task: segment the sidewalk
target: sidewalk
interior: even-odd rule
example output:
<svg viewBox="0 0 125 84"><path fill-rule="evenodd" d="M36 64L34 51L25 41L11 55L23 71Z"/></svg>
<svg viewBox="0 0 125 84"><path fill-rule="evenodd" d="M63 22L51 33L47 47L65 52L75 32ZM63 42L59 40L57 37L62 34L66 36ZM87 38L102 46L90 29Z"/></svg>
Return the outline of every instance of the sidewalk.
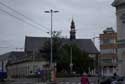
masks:
<svg viewBox="0 0 125 84"><path fill-rule="evenodd" d="M29 84L49 84L45 82L42 82L38 79L32 78L14 78L12 79L6 80L14 83Z"/></svg>

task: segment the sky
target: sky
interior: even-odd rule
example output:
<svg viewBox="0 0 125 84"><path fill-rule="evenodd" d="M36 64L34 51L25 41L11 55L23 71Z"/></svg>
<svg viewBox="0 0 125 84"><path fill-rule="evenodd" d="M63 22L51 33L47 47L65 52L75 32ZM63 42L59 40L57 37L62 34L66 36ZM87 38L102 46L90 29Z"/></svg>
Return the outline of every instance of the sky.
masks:
<svg viewBox="0 0 125 84"><path fill-rule="evenodd" d="M25 40L25 36L47 37L51 36L46 32L50 32L50 14L48 14L43 11L48 11L52 9L55 10L59 11L58 13L54 13L53 16L53 31L58 31L62 32L62 36L69 38L69 34L71 21L73 19L75 23L76 29L76 38L78 38L87 39L85 38L91 39L94 37L98 37L101 32L108 27L113 27L114 30L116 30L116 21L115 8L111 6L111 3L115 0L0 0L0 54L2 54L11 51L23 51ZM96 46L99 50L99 40L97 39L96 38L95 43Z"/></svg>

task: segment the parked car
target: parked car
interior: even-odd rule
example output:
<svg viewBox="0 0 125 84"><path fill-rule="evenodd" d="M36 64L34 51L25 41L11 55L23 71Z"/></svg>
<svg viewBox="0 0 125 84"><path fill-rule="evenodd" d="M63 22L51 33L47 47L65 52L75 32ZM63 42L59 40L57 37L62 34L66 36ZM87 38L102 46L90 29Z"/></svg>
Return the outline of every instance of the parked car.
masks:
<svg viewBox="0 0 125 84"><path fill-rule="evenodd" d="M100 83L101 84L110 84L114 81L116 81L115 84L125 84L125 77L119 77L119 76L115 78L112 76L110 77L102 77Z"/></svg>
<svg viewBox="0 0 125 84"><path fill-rule="evenodd" d="M117 80L117 84L125 84L125 77L119 77Z"/></svg>
<svg viewBox="0 0 125 84"><path fill-rule="evenodd" d="M113 77L102 77L100 81L100 84L111 84L113 80Z"/></svg>
<svg viewBox="0 0 125 84"><path fill-rule="evenodd" d="M0 71L0 81L4 81L5 78L7 78L7 73L5 72Z"/></svg>

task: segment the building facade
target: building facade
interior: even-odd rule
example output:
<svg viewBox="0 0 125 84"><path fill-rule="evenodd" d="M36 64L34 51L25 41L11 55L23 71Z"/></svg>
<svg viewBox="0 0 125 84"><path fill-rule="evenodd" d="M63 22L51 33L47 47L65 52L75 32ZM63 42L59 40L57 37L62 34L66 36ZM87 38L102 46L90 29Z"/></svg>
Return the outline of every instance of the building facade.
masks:
<svg viewBox="0 0 125 84"><path fill-rule="evenodd" d="M0 72L3 72L1 71L6 72L6 65L8 61L7 58L8 60L8 54L4 54L4 58L1 54L0 57Z"/></svg>
<svg viewBox="0 0 125 84"><path fill-rule="evenodd" d="M100 55L101 73L103 76L112 76L115 72L116 74L117 65L116 60L117 62L117 43L116 45L117 38L117 34L112 28L108 28L102 32L104 33L102 34L100 34L100 50L101 54Z"/></svg>
<svg viewBox="0 0 125 84"><path fill-rule="evenodd" d="M6 61L7 59L7 64L5 65L5 69L3 69L7 71L8 78L23 77L28 77L36 75L38 75L37 72L42 71L44 71L48 69L47 67L48 63L46 60L45 62L43 58L43 61L42 59L36 60L33 59L33 56L31 56L27 57L23 51L11 51L13 52L9 52L7 53L2 55L2 57L7 56Z"/></svg>
<svg viewBox="0 0 125 84"><path fill-rule="evenodd" d="M117 26L117 36L118 42L117 40L118 44L118 74L122 76L125 76L125 66L124 68L125 64L125 0L113 0L115 1L111 4L116 8L116 12Z"/></svg>
<svg viewBox="0 0 125 84"><path fill-rule="evenodd" d="M19 78L26 77L31 77L39 75L39 72L44 71L42 72L49 70L43 66L47 64L47 62L43 61L25 61L27 62L18 63L9 65L8 67L7 65L7 70L9 71L7 71L9 78L21 77ZM43 75L42 73L41 75Z"/></svg>
<svg viewBox="0 0 125 84"><path fill-rule="evenodd" d="M45 43L50 41L50 38L48 37L33 37L29 36L31 37L26 36L25 41L25 47L24 52L12 52L8 53L8 62L6 66L7 66L7 71L9 76L12 77L25 77L29 76L36 75L36 72L41 71L49 70L49 60L46 60L43 56L44 52L40 53L40 52L43 48L45 44ZM73 20L72 20L70 28L71 29L70 32L70 39L64 38L59 38L59 39L62 43L61 45L63 46L65 44L71 44L71 42L75 43L82 51L84 51L90 55L88 56L95 58L95 60L97 63L96 58L99 53L97 49L91 39L76 39L75 30L75 24Z"/></svg>
<svg viewBox="0 0 125 84"><path fill-rule="evenodd" d="M91 39L77 39L76 37L76 33L75 24L74 20L71 21L70 30L70 36L69 40L68 38L60 38L58 39L62 42L61 43L62 46L66 44L72 44L72 43L77 45L82 51L84 51L89 54L90 57L94 58L95 61L93 62L97 62L97 59L96 59L99 53L97 49ZM45 41L50 41L50 38L46 37L48 38L44 37L29 37L27 36L25 40L25 52L27 55L28 56L33 55L31 54L39 52L40 48L42 51L42 47L43 48L45 43L47 42ZM96 70L93 70L92 73L92 74L96 74L95 73ZM95 64L97 63L92 63ZM71 63L70 65L72 65Z"/></svg>

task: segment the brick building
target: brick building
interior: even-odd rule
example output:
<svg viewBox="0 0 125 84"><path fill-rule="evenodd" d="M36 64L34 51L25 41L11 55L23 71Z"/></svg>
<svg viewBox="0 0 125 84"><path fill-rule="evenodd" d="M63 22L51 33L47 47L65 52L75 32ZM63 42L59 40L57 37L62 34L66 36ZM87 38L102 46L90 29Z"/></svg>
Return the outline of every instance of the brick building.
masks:
<svg viewBox="0 0 125 84"><path fill-rule="evenodd" d="M112 28L108 28L102 32L104 33L99 35L101 36L99 37L100 39L100 49L101 55L100 56L100 60L101 64L100 62L101 68L101 74L105 76L109 76L114 75L112 74L116 72L117 62L116 64L117 58L117 46L116 42L117 38L117 34Z"/></svg>

